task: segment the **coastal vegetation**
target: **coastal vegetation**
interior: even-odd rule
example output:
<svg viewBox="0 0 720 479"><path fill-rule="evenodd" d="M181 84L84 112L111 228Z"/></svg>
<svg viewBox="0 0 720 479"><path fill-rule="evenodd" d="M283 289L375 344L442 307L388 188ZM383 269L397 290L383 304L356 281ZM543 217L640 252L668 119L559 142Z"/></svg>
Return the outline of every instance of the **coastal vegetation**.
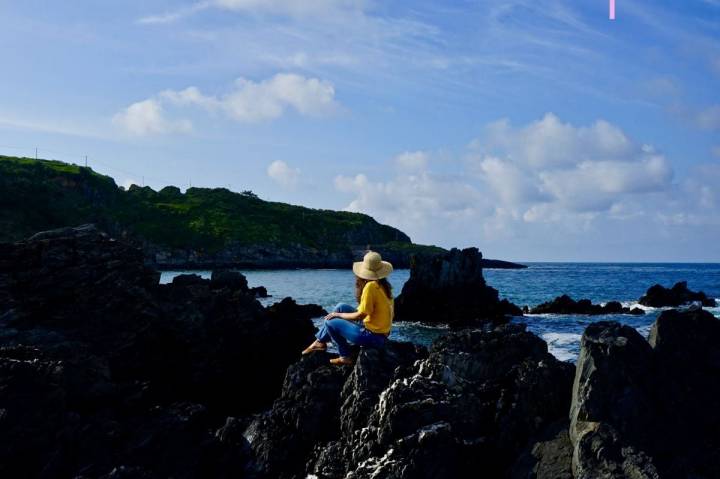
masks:
<svg viewBox="0 0 720 479"><path fill-rule="evenodd" d="M413 244L408 236L398 229L379 223L366 214L318 209L262 200L249 190L237 193L224 188L188 188L184 193L177 186L168 186L157 191L147 186L132 185L127 189L118 186L112 178L98 173L89 168L56 161L0 156L0 241L17 241L43 230L86 223L94 223L113 234L135 240L144 245L152 245L152 250L189 250L206 255L218 254L230 248L247 254L247 248L261 247L268 251L284 249L322 251L325 257L371 246L404 257L411 254L442 252L442 248Z"/></svg>

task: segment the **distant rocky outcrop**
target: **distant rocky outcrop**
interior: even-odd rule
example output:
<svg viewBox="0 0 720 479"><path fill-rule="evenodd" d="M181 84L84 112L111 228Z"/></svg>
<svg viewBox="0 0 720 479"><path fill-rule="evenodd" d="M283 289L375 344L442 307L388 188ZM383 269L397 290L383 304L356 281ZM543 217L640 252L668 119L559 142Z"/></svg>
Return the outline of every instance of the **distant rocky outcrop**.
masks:
<svg viewBox="0 0 720 479"><path fill-rule="evenodd" d="M0 477L242 477L250 452L246 442L233 442L232 431L247 415L267 408L280 392L286 368L300 357L298 352L312 340L314 328L309 318L322 311L320 307L302 307L287 299L269 310L259 305L240 273L216 272L210 281L191 274L177 277L172 284L158 285L159 274L143 265L143 253L88 226L40 233L21 243L0 245Z"/></svg>
<svg viewBox="0 0 720 479"><path fill-rule="evenodd" d="M522 315L521 309L506 300L499 300L498 291L486 284L482 271L482 255L477 248L468 248L463 250L453 249L446 254L430 256L419 256L412 259L410 270L410 277L403 287L401 294L395 299L395 318L399 321L415 321L432 324L447 324L453 327L462 327L485 324L500 324L508 321L507 315Z"/></svg>
<svg viewBox="0 0 720 479"><path fill-rule="evenodd" d="M720 444L717 433L720 428L720 386L716 380L720 375L720 321L704 310L680 312L672 310L662 313L653 326L648 342L633 329L614 322L599 322L588 327L583 336L573 391L570 436L573 447L573 470L577 478L701 478L720 477L720 464L717 460Z"/></svg>
<svg viewBox="0 0 720 479"><path fill-rule="evenodd" d="M669 289L657 284L649 288L645 294L639 299L639 303L646 306L655 307L675 307L694 302L700 302L702 306L711 307L716 307L716 302L714 298L708 298L704 292L695 292L688 289L686 280L678 283Z"/></svg>
<svg viewBox="0 0 720 479"><path fill-rule="evenodd" d="M646 313L640 308L632 308L624 307L619 301L610 301L603 305L598 304L594 304L588 299L583 299L576 301L567 295L562 295L549 302L543 303L533 308L524 307L523 312L531 314L547 314L592 315L623 314L642 315Z"/></svg>
<svg viewBox="0 0 720 479"><path fill-rule="evenodd" d="M484 269L527 269L527 265L522 264L508 261L492 259L482 258L482 265Z"/></svg>

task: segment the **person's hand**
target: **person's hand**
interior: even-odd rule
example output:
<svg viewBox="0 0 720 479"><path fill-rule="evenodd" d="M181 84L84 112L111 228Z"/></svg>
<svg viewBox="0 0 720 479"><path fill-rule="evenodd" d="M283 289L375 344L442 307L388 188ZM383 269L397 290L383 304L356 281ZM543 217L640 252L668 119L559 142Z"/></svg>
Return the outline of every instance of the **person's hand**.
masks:
<svg viewBox="0 0 720 479"><path fill-rule="evenodd" d="M324 319L327 320L329 320L338 317L337 313L336 312L332 312L327 315L326 315Z"/></svg>

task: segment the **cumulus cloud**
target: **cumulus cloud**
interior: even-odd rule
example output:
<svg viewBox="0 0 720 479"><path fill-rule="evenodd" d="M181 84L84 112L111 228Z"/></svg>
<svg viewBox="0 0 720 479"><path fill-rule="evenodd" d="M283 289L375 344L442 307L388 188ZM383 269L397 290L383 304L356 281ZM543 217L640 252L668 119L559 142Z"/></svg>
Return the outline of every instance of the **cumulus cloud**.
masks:
<svg viewBox="0 0 720 479"><path fill-rule="evenodd" d="M477 157L470 156L468 160L471 171L473 171L485 182L504 204L509 205L521 204L526 202L547 200L549 196L541 190L541 185L534 183L532 178L519 166L510 161L491 156Z"/></svg>
<svg viewBox="0 0 720 479"><path fill-rule="evenodd" d="M298 182L300 175L300 169L290 167L286 162L280 160L276 160L269 165L267 169L267 173L269 177L278 183L283 186L294 186Z"/></svg>
<svg viewBox="0 0 720 479"><path fill-rule="evenodd" d="M178 105L194 105L210 111L220 110L239 122L256 122L275 119L283 115L288 109L292 109L302 115L315 117L329 115L337 111L339 106L335 99L335 89L332 83L314 78L307 78L298 74L282 73L260 82L255 82L242 78L237 79L231 92L221 96L205 96L197 87L190 87L180 91L166 90L160 94L160 98Z"/></svg>
<svg viewBox="0 0 720 479"><path fill-rule="evenodd" d="M243 78L236 80L231 91L221 96L205 95L196 87L192 86L182 90L166 90L151 98L132 104L114 116L113 122L128 132L135 135L144 135L168 133L186 133L192 130L192 124L187 120L168 120L163 105L171 105L177 107L196 107L211 112L220 112L237 121L250 123L267 121L279 118L289 110L293 110L302 115L312 117L328 116L338 111L340 107L335 98L335 89L332 83L315 78L307 78L300 75L288 73L281 73L257 83Z"/></svg>
<svg viewBox="0 0 720 479"><path fill-rule="evenodd" d="M542 119L521 127L514 127L506 120L489 124L482 136L470 143L471 154L466 159L469 169L487 186L503 206L519 213L528 221L555 220L569 214L600 212L608 212L626 196L666 190L671 185L672 169L666 158L651 147L633 142L620 128L600 119L590 126L576 126L562 122L554 114L547 114Z"/></svg>
<svg viewBox="0 0 720 479"><path fill-rule="evenodd" d="M354 198L345 209L350 211L370 213L383 221L400 227L412 235L426 233L429 228L450 224L459 225L476 217L489 214L491 211L482 192L459 177L435 174L428 171L412 172L401 171L397 176L383 181L371 181L364 173L353 176L337 176L334 181L336 189L341 192L352 194ZM428 239L434 236L422 234Z"/></svg>
<svg viewBox="0 0 720 479"><path fill-rule="evenodd" d="M115 115L112 120L114 124L125 132L132 135L139 136L143 136L156 134L185 133L192 131L192 123L188 120L171 120L167 119L162 105L157 99L150 99L140 101L132 104Z"/></svg>
<svg viewBox="0 0 720 479"><path fill-rule="evenodd" d="M514 128L508 120L502 120L488 125L484 135L471 143L471 148L489 151L499 151L505 153L508 157L515 158L528 167L540 169L572 165L587 159L624 159L632 150L633 144L619 128L603 120L599 120L589 127L576 127L568 123L564 123L554 114L548 113L541 119L521 128Z"/></svg>
<svg viewBox="0 0 720 479"><path fill-rule="evenodd" d="M454 233L466 243L474 244L535 235L537 228L543 228L543 235L572 234L589 231L609 222L654 221L659 225L668 219L690 221L690 216L684 214L703 204L714 209L717 199L710 181L681 186L674 181L673 170L668 159L654 148L631 139L621 128L601 119L585 127L562 122L556 115L549 114L536 121L517 127L504 120L490 124L479 138L471 142L463 156L435 165L433 155L424 151L403 152L392 159L398 167L394 176L380 179L363 174L335 177L336 190L352 197L346 209L371 214L381 221L400 226L413 236L435 241ZM696 223L709 220L709 215L695 215L691 219Z"/></svg>
<svg viewBox="0 0 720 479"><path fill-rule="evenodd" d="M584 161L571 169L543 172L539 174L542 189L548 192L562 207L572 211L608 211L623 195L665 190L670 184L672 171L666 159L658 155L652 155L633 162L611 161Z"/></svg>

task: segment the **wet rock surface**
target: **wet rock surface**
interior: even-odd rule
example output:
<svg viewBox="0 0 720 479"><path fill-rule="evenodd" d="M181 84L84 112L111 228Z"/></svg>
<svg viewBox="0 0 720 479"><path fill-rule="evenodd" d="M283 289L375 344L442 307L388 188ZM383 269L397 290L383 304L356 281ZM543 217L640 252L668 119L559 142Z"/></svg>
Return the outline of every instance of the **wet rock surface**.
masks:
<svg viewBox="0 0 720 479"><path fill-rule="evenodd" d="M524 307L524 312L531 314L567 314L590 315L623 314L642 315L646 313L640 308L632 308L624 307L619 301L611 301L603 305L597 304L593 304L589 299L583 299L576 301L567 295L562 295L549 302L543 303L533 308Z"/></svg>
<svg viewBox="0 0 720 479"><path fill-rule="evenodd" d="M688 289L686 281L676 283L672 288L666 288L658 284L649 288L645 294L639 299L639 303L646 306L655 307L676 307L695 302L699 302L702 306L711 307L716 307L716 302L714 298L710 298L703 292L695 292Z"/></svg>
<svg viewBox="0 0 720 479"><path fill-rule="evenodd" d="M446 324L456 328L480 326L484 324L492 326L509 322L508 315L521 316L522 310L506 300L499 300L498 291L487 285L482 273L482 255L475 247L462 250L454 249L447 253L430 257L419 257L412 259L410 267L410 277L403 287L401 294L395 300L395 318L399 321L416 321L432 324Z"/></svg>
<svg viewBox="0 0 720 479"><path fill-rule="evenodd" d="M179 276L169 285L158 285L159 273L144 266L142 252L112 239L90 226L41 233L24 242L0 245L0 447L0 477L237 477L244 472L249 450L246 443L225 443L215 433L229 416L242 417L268 407L280 391L287 366L299 358L298 352L311 340L314 329L306 310L291 301L269 311L256 302L241 274L214 274L210 281L193 275Z"/></svg>

